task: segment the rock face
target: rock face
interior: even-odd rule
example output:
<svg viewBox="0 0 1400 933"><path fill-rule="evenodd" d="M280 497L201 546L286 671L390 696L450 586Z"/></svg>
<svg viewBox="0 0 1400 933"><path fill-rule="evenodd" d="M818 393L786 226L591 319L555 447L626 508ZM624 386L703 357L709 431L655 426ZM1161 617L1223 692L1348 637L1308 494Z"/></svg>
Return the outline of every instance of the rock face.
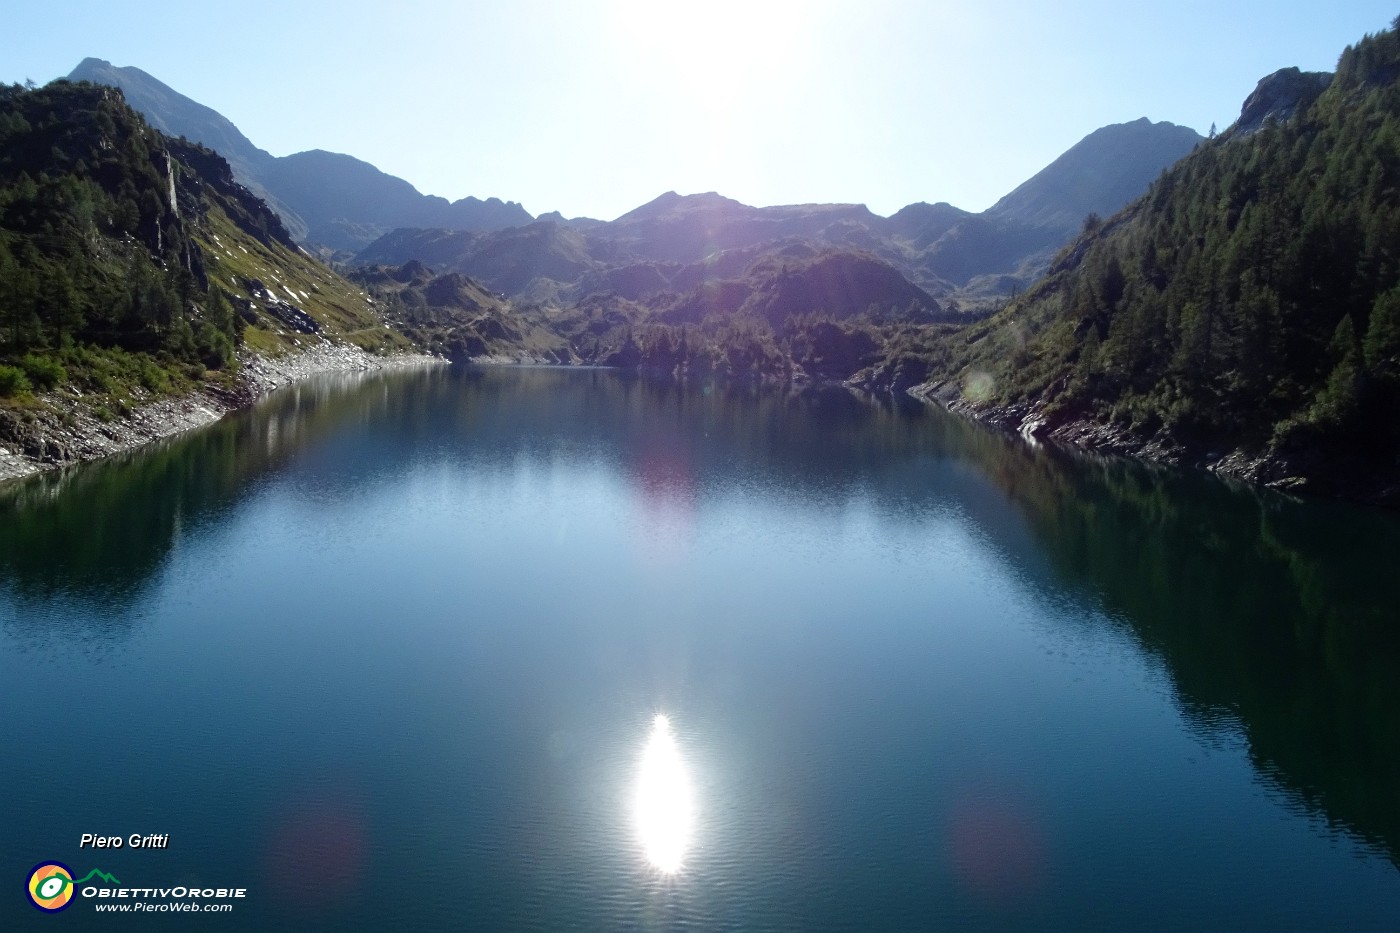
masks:
<svg viewBox="0 0 1400 933"><path fill-rule="evenodd" d="M1270 120L1286 120L1299 110L1311 104L1329 85L1333 74L1326 72L1302 72L1298 67L1289 67L1278 71L1260 80L1255 89L1244 102L1239 119L1229 131L1232 135L1247 135L1256 131Z"/></svg>
<svg viewBox="0 0 1400 933"><path fill-rule="evenodd" d="M301 308L282 297L258 279L254 278L246 283L251 294L262 302L263 309L287 327L299 333L312 335L321 333L322 329L319 323Z"/></svg>

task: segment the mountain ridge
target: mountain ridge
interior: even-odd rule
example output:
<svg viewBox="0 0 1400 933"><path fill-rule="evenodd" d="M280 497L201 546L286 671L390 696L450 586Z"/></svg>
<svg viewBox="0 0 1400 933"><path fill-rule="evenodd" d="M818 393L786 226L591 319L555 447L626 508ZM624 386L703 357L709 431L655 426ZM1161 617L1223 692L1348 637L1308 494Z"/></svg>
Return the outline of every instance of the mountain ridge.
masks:
<svg viewBox="0 0 1400 933"><path fill-rule="evenodd" d="M934 205L911 204L885 219L862 205L805 204L755 208L713 192L683 196L671 191L610 221L566 217L552 211L539 218L614 240L614 248L639 259L688 263L702 259L701 250L743 248L793 237L807 237L822 245L869 250L896 267L915 285L938 295L966 289L973 296L995 296L1027 287L1088 212L1113 213L1200 139L1192 130L1143 120L1100 128L981 214L966 213L944 202ZM378 238L405 227L488 233L528 224L536 220L515 202L469 197L453 202L419 192L414 186L350 155L313 150L276 158L258 148L222 115L176 92L142 70L89 57L69 77L115 84L158 126L230 152L229 161L242 181L272 204L298 239L342 256L371 247ZM380 261L403 262L413 256L380 257ZM1096 186L1095 171L1113 175Z"/></svg>
<svg viewBox="0 0 1400 933"><path fill-rule="evenodd" d="M593 294L616 293L627 300L647 303L648 296L661 296L658 307L674 305L704 281L737 281L763 252L777 254L805 243L810 249L860 252L876 258L932 299L958 307L960 296L971 294L975 305L987 297L1025 288L1084 221L1080 208L1121 207L1122 191L1145 185L1179 153L1195 146L1201 138L1190 129L1144 120L1099 129L982 214L972 214L944 202L910 204L889 217L881 217L862 204L807 204L754 207L712 191L685 195L669 190L613 220L574 224L561 218L535 221L528 236L516 229L478 232L404 227L386 234L357 253L356 263L397 265L415 259L471 276L508 295L534 301L579 303ZM1117 170L1108 187L1092 185L1092 165L1117 159L1130 165Z"/></svg>
<svg viewBox="0 0 1400 933"><path fill-rule="evenodd" d="M314 149L278 158L257 147L224 115L185 96L135 66L118 67L100 58L86 57L67 78L121 88L129 103L159 130L205 144L225 156L240 181L273 205L299 240L338 251L353 250L398 226L447 226L457 229L489 230L528 222L534 218L519 204L494 199L463 198L456 202L420 193L411 183L386 173L371 164L348 155ZM324 188L326 174L341 180L335 197L327 197ZM346 217L336 209L348 198L360 214Z"/></svg>

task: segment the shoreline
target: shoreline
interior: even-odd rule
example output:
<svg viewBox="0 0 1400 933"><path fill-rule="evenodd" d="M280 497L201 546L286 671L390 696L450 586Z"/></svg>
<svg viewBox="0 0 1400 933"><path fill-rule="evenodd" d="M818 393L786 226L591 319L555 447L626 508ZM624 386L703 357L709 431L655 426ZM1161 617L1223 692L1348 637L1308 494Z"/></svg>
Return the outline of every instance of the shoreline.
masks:
<svg viewBox="0 0 1400 933"><path fill-rule="evenodd" d="M208 388L143 405L126 417L104 422L78 400L54 394L42 396L48 407L30 420L11 412L0 411L0 484L137 449L158 440L212 423L232 412L245 409L270 392L323 373L360 372L414 366L446 364L441 358L418 353L378 357L350 344L323 343L304 351L271 358L242 352L236 391Z"/></svg>
<svg viewBox="0 0 1400 933"><path fill-rule="evenodd" d="M1183 470L1198 470L1226 479L1285 494L1328 499L1390 509L1400 508L1400 482L1364 461L1316 452L1276 452L1253 453L1237 448L1228 450L1193 448L1162 431L1148 438L1119 426L1078 417L1051 423L1036 403L1028 402L1006 406L979 406L965 398L954 381L924 383L905 390L915 398L990 428L1019 436L1030 443L1050 443L1080 451L1122 457Z"/></svg>
<svg viewBox="0 0 1400 933"><path fill-rule="evenodd" d="M245 409L273 391L321 374L359 372L450 363L446 358L420 353L378 357L353 345L327 342L297 353L274 357L242 352L236 390L208 388L146 404L122 419L103 422L78 400L51 394L43 397L49 408L32 419L0 410L0 486L37 474L123 453L214 422L232 412ZM1214 474L1219 477L1288 494L1335 499L1384 508L1400 508L1400 485L1356 464L1311 457L1248 454L1241 450L1201 452L1189 450L1177 440L1165 436L1141 437L1120 427L1077 418L1051 425L1034 404L985 407L969 402L952 381L931 381L905 388L904 394L994 430L1018 435L1032 443L1052 443L1071 449ZM534 366L569 369L614 367L499 355L479 355L462 362L485 367ZM851 381L797 380L807 386L826 384L871 392Z"/></svg>

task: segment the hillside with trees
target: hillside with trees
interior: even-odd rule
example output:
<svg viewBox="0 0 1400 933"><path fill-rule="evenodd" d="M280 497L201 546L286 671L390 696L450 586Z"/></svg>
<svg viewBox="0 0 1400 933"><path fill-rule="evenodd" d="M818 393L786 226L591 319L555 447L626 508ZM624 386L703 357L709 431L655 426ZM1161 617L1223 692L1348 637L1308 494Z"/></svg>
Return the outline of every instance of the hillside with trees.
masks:
<svg viewBox="0 0 1400 933"><path fill-rule="evenodd" d="M1400 39L1393 28L1346 49L1331 80L1294 82L1301 97L1273 102L1275 117L1242 121L1167 171L1141 199L1105 222L1093 216L1043 280L998 315L969 328L930 359L930 370L948 380L932 388L946 399L1026 432L1212 466L1265 481L1339 491L1360 485L1381 496L1394 495L1400 451L1400 279Z"/></svg>
<svg viewBox="0 0 1400 933"><path fill-rule="evenodd" d="M111 87L58 81L42 88L0 87L0 407L23 413L44 407L35 395L54 390L113 418L145 401L203 386L233 392L240 345L272 353L338 336L372 349L408 345L402 336L386 332L379 315L360 290L301 252L275 213L234 180L226 160L208 149L152 130Z"/></svg>

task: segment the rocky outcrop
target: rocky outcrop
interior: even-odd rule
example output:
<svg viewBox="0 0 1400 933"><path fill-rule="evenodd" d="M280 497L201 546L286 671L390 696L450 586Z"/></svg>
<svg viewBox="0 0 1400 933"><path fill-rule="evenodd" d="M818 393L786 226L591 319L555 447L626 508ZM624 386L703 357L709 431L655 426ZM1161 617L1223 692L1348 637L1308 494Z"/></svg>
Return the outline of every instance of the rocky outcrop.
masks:
<svg viewBox="0 0 1400 933"><path fill-rule="evenodd" d="M1283 121L1310 104L1328 87L1333 74L1325 72L1302 72L1298 67L1289 67L1278 71L1260 80L1255 89L1244 102L1240 117L1228 132L1233 136L1243 136L1255 132L1271 121Z"/></svg>
<svg viewBox="0 0 1400 933"><path fill-rule="evenodd" d="M322 327L315 319L304 310L281 297L260 280L255 278L246 282L251 294L262 302L262 309L295 332L312 335L321 333Z"/></svg>
<svg viewBox="0 0 1400 933"><path fill-rule="evenodd" d="M894 394L909 391L928 380L930 372L930 365L927 359L918 356L897 354L859 371L844 382L848 386L870 392Z"/></svg>

